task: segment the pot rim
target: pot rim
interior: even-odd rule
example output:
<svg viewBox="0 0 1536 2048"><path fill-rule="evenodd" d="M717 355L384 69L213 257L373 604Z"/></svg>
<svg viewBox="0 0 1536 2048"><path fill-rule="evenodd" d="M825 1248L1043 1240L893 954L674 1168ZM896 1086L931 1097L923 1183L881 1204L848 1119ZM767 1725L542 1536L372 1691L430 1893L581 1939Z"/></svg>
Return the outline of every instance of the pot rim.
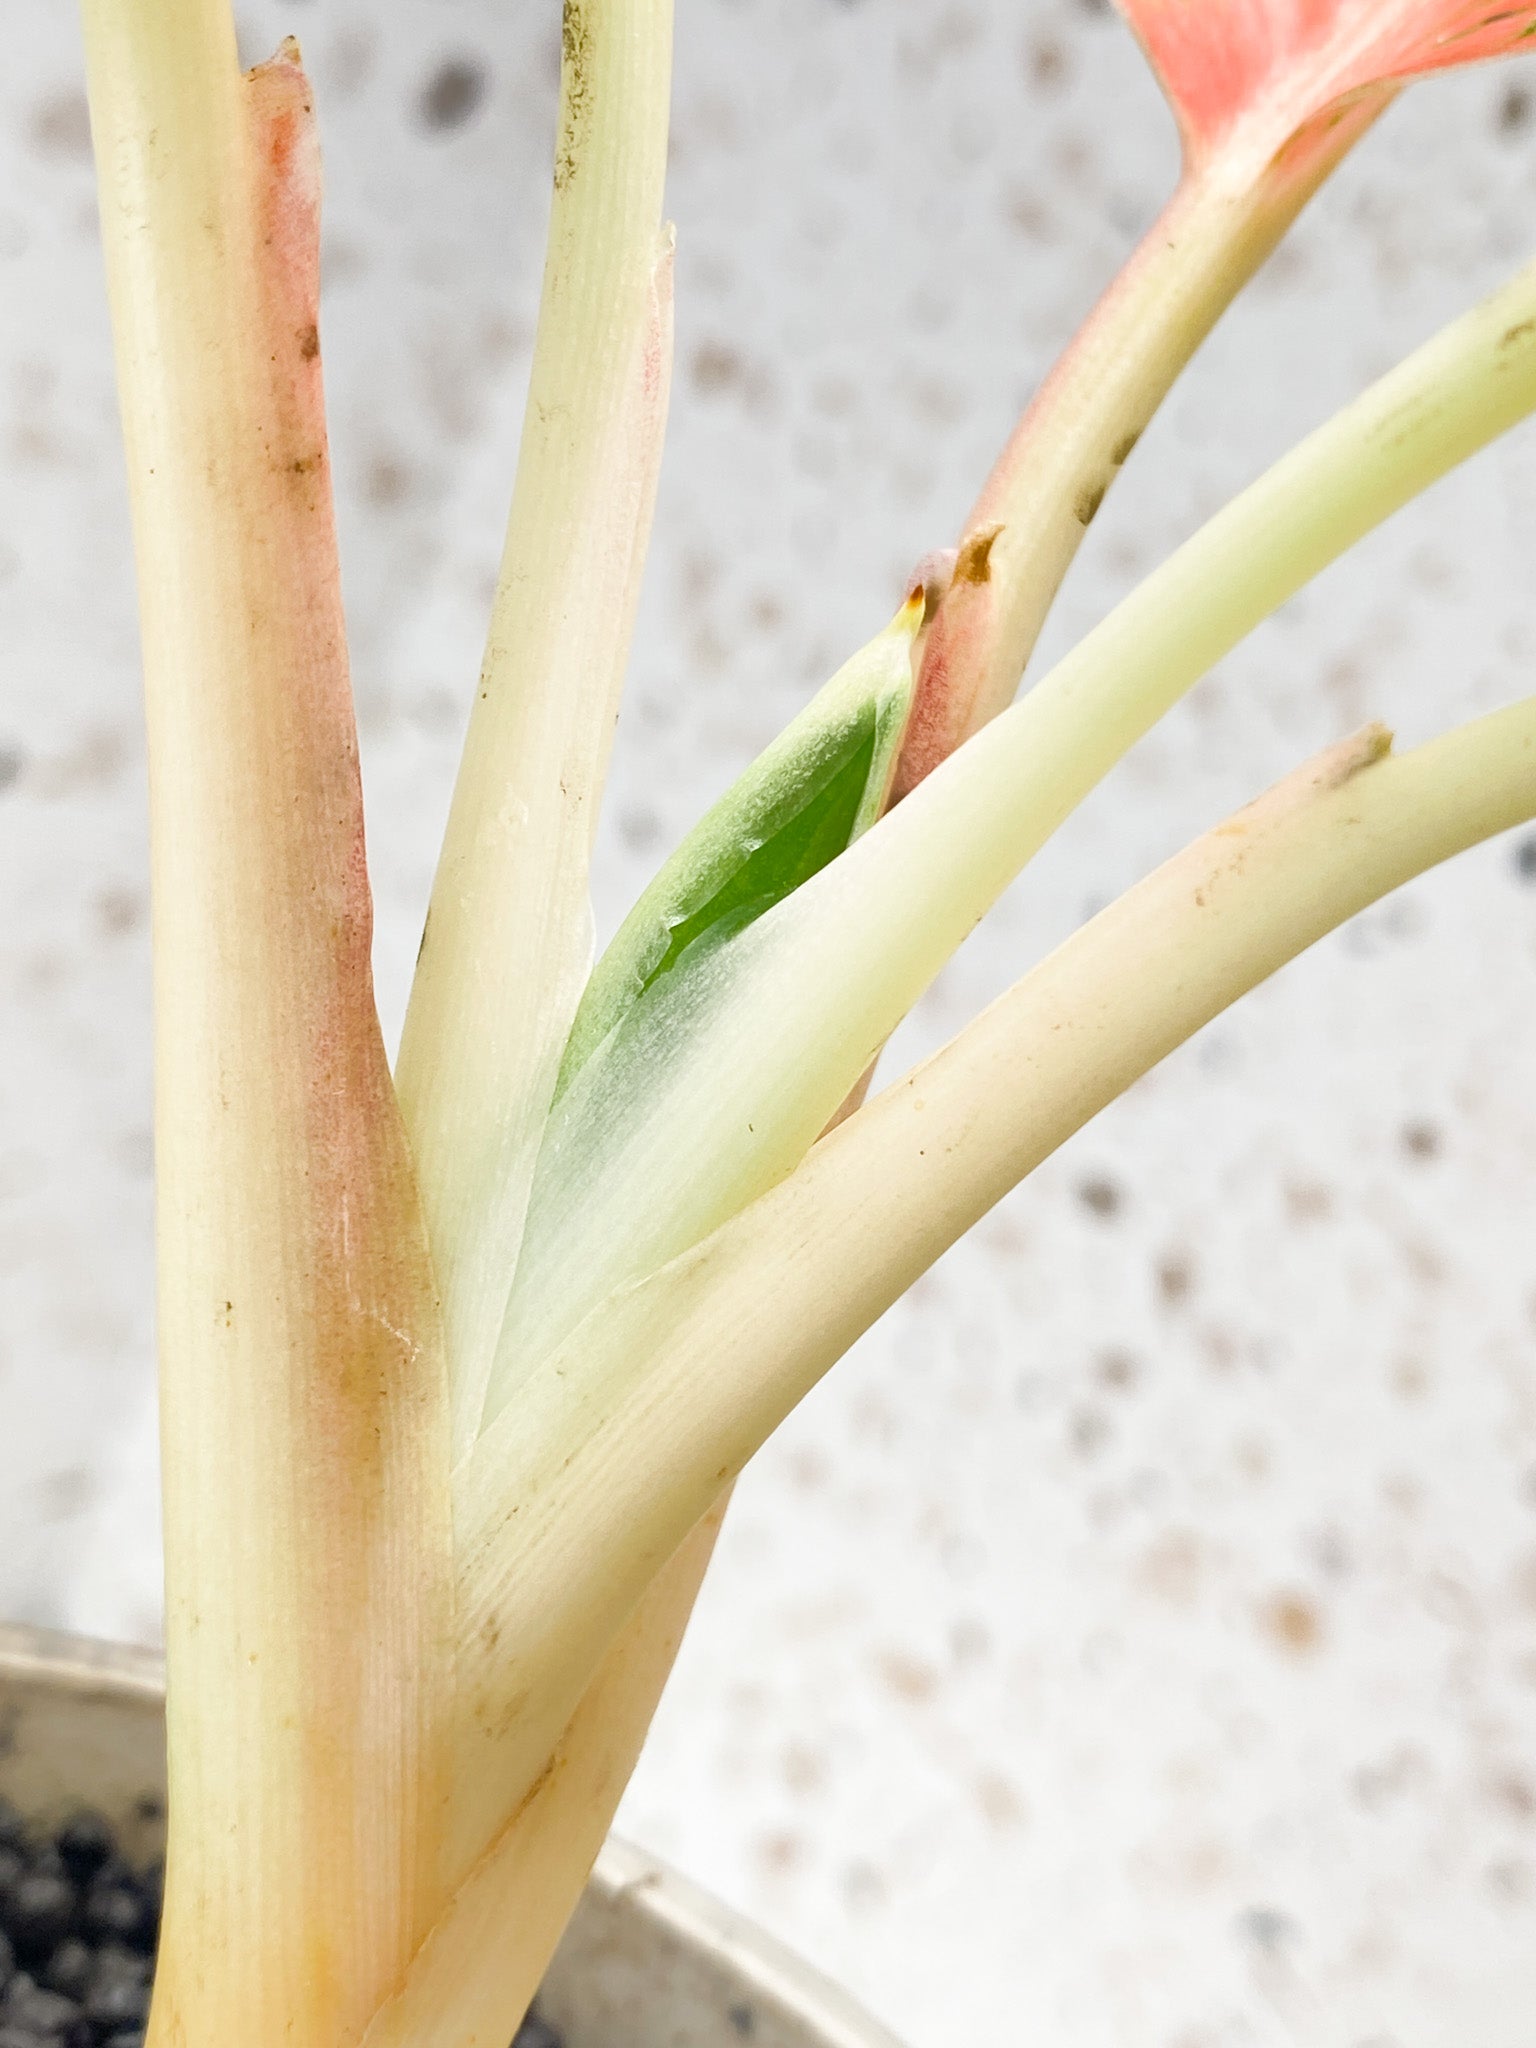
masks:
<svg viewBox="0 0 1536 2048"><path fill-rule="evenodd" d="M610 1836L599 1855L588 1888L607 1900L620 1900L651 1923L661 1939L715 1956L727 1964L745 1991L772 2002L832 2048L902 2048L897 2038L873 2020L841 1988L757 1926L651 1855L617 1836ZM157 1650L28 1625L0 1623L0 1676L45 1681L78 1696L106 1695L133 1700L150 1709L164 1706L164 1661Z"/></svg>

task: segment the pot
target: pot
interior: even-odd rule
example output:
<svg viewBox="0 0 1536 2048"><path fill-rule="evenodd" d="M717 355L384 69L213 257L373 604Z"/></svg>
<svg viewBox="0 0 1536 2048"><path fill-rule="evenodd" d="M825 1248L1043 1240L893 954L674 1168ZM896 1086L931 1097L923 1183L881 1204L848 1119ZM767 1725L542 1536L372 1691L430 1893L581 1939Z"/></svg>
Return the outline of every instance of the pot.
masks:
<svg viewBox="0 0 1536 2048"><path fill-rule="evenodd" d="M539 2005L573 2048L870 2048L900 2048L892 2036L857 2010L846 1995L734 1914L629 1844L610 1838L547 1977ZM27 1628L0 1626L0 1791L28 1814L47 1816L81 1803L97 1807L118 1825L129 1854L147 1859L164 1839L163 1671L159 1658L150 1652Z"/></svg>

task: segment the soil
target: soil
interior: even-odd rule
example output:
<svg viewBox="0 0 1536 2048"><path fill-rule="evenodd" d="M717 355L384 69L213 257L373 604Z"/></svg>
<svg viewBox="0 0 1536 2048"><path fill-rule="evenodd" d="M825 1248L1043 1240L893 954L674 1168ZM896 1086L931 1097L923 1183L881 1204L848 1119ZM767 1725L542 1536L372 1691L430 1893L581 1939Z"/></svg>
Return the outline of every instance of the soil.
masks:
<svg viewBox="0 0 1536 2048"><path fill-rule="evenodd" d="M163 1871L158 1863L137 1869L123 1856L113 1828L100 1814L82 1809L50 1834L31 1830L14 1807L0 1797L0 2048L142 2048L160 1914ZM559 2033L534 2013L524 2022L510 2048L563 2048Z"/></svg>

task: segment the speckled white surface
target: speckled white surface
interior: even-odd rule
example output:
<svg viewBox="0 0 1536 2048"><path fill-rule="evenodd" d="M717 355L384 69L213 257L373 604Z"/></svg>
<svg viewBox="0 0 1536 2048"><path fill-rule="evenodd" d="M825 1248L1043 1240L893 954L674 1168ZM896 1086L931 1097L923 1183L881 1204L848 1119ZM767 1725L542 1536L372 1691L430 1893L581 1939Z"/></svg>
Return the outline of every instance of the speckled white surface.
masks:
<svg viewBox="0 0 1536 2048"><path fill-rule="evenodd" d="M1536 2014L1536 893L1508 844L1485 850L1364 918L1169 1063L1012 1198L843 1364L748 1475L624 1825L844 1978L916 2048L1023 2041L1051 2048L1531 2048ZM1013 412L1156 206L1173 170L1172 132L1128 38L1103 8L1058 0L681 0L672 208L679 226L679 373L668 471L597 887L609 928L667 844L888 607L906 566L951 534ZM34 7L10 27L0 85L0 986L0 1612L142 1638L156 1630L144 813L130 568L72 10ZM382 1001L399 1016L500 538L537 284L556 46L545 0L261 0L242 9L253 58L296 28L318 82L330 178L325 341L371 813ZM932 1045L1109 893L1311 749L1374 714L1412 738L1534 686L1536 435L1526 431L1438 489L1234 655L1070 824L921 1008L900 1051ZM1207 349L1098 520L1050 634L1059 647L1268 458L1525 254L1536 187L1536 84L1506 70L1421 88L1367 141Z"/></svg>

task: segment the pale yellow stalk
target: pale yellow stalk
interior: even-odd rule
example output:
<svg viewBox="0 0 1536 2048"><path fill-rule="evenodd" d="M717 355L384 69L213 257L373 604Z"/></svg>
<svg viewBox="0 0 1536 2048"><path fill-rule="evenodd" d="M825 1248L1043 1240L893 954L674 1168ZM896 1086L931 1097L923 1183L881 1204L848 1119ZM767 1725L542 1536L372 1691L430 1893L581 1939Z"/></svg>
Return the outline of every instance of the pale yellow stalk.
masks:
<svg viewBox="0 0 1536 2048"><path fill-rule="evenodd" d="M707 957L686 989L660 982L611 1072L596 1075L603 1113L568 1119L540 1167L528 1242L547 1236L542 1205L562 1219L566 1268L572 1242L590 1247L595 1269L636 1280L794 1170L889 1032L1022 867L1121 756L1246 633L1379 522L1536 406L1536 264L1431 340L1276 464L1179 549L1021 700L955 752L901 804L843 854ZM558 1268L529 1263L518 1281L524 1324L554 1349L576 1324Z"/></svg>
<svg viewBox="0 0 1536 2048"><path fill-rule="evenodd" d="M1536 815L1536 698L1393 760L1379 726L1332 750L1194 845L1089 923L944 1049L818 1143L796 1172L701 1244L594 1313L549 1366L542 1423L562 1432L570 1453L556 1481L523 1460L509 1494L483 1482L465 1524L466 1624L493 1612L544 1674L612 1635L688 1525L834 1361L988 1207L1100 1109L1221 1010L1335 926L1415 874L1475 842ZM492 1426L481 1446L488 1461L515 1457L510 1429Z"/></svg>
<svg viewBox="0 0 1536 2048"><path fill-rule="evenodd" d="M396 1071L443 1296L453 1390L456 1453L473 1443L517 1253L530 1175L566 1037L590 963L589 863L649 529L666 414L671 356L671 244L661 225L671 58L671 0L566 0L554 191L543 295L517 478L486 654L438 871Z"/></svg>
<svg viewBox="0 0 1536 2048"><path fill-rule="evenodd" d="M1317 184L1367 123L1363 116L1335 135L1336 147L1308 179L1258 191L1219 168L1186 174L1176 195L1012 436L967 527L969 538L932 667L924 670L925 692L892 794L903 794L960 740L1009 702L1056 590L1110 482L1129 455L1143 427L1217 318L1273 247ZM647 1718L670 1668L634 1657L632 1639L647 1627L645 1608L632 1620L611 1657L619 1671L655 1678ZM1002 610L994 620L987 591L978 605L974 585L993 581L988 556L999 546L997 589L1004 593ZM643 1710L633 1678L615 1677L615 1693L632 1717ZM833 1121L841 1121L862 1100L872 1067ZM481 1741L471 1723L467 1750L472 1758ZM969 661L971 676L955 673Z"/></svg>
<svg viewBox="0 0 1536 2048"><path fill-rule="evenodd" d="M561 1053L590 962L589 862L659 472L671 363L671 238L660 231L670 88L671 0L584 0L565 9L555 186L538 334L516 486L486 655L396 1070L446 1300L458 1455L473 1443L519 1244L527 1189ZM476 1899L500 1883L533 1884L546 1910L501 1933L508 1982L527 1991L597 1851L664 1684L714 1535L701 1529L697 1565L680 1556L595 1680L524 1832L504 1833L494 1871L480 1861ZM498 1819L470 1766L478 1744L461 1748L452 1867L481 1858ZM461 1914L436 1940L412 1983L434 1985L469 1921ZM506 1998L482 1969L477 1979L498 2014Z"/></svg>
<svg viewBox="0 0 1536 2048"><path fill-rule="evenodd" d="M237 2048L339 2048L356 2041L439 1905L435 1820L446 1790L438 1691L448 1659L447 1392L424 1236L372 1000L360 796L336 564L317 334L318 165L307 85L293 50L244 79L225 0L86 0L91 95L139 565L150 758L155 947L156 1130L171 1789L168 1887L151 2040Z"/></svg>
<svg viewBox="0 0 1536 2048"><path fill-rule="evenodd" d="M795 1170L880 1042L998 893L1100 776L1238 638L1373 525L1536 404L1536 265L1434 338L1279 463L1181 549L1026 698L973 738L877 827L716 955L717 997L625 1102L636 1113L589 1175L589 1202L622 1235L637 1204L646 1229L656 1205L721 1162L736 1176L741 1208ZM567 1464L579 1466L615 1395L574 1337L537 1362L459 1470L456 1514L461 1634L459 1767L481 1796L461 1813L456 1858L465 1865L484 1851L488 1822L527 1793L628 1606L682 1537L620 1495L567 1507ZM627 1361L637 1388L647 1383L656 1331ZM699 1508L732 1476L727 1462Z"/></svg>
<svg viewBox="0 0 1536 2048"><path fill-rule="evenodd" d="M704 1515L642 1596L636 1611L605 1658L529 1798L485 1850L450 1899L395 1997L381 2009L363 2048L506 2048L540 1981L582 1889L634 1767L710 1558L724 1509L723 1503Z"/></svg>
<svg viewBox="0 0 1536 2048"><path fill-rule="evenodd" d="M993 1012L923 1072L925 1141L938 1103L956 1130L936 1179L900 1122L913 1080L860 1114L769 1196L634 1291L605 1303L475 1445L544 1118L586 965L589 855L654 495L670 367L670 243L662 234L670 0L567 0L551 243L523 449L489 644L400 1059L404 1125L383 1062L368 970L369 908L320 394L316 262L318 186L308 89L292 52L242 80L224 0L85 0L141 576L153 787L172 1794L171 1872L153 2039L317 2048L503 2048L568 1914L638 1751L714 1538L721 1485L820 1369L1068 1116L1154 1058L1145 1019L1183 1035L1190 1010L1145 1002L1105 1058L1057 1073L1038 1037L1051 1004L1124 994L1131 943L1039 970L1005 1041L1054 1075L1043 1101L1000 1084ZM1008 470L1005 514L970 536L955 589L989 610L1006 581L1013 642L1032 631L1124 448L1109 429L1142 416L1301 199L1188 180L1143 264L1068 368L1024 515L1017 491L1044 443ZM1180 601L1206 648L1524 401L1531 352L1514 329L1482 395L1468 398L1469 362L1441 362L1452 417L1377 418L1366 485L1326 470L1339 504L1274 548L1253 500L1136 615L1165 640ZM994 810L1035 736L1060 773L1032 787L1024 823L971 858L959 894L975 894L1176 689L1192 649L1156 647L1128 694L1105 687L1120 646L1113 628L965 780ZM1208 1002L1343 898L1330 862L1338 793L1369 744L1230 827L1260 871L1247 953L1219 920L1195 992ZM1428 838L1398 835L1398 866L1494 814L1458 784L1450 741L1424 787ZM922 895L923 799L887 846L891 889ZM1147 933L1178 949L1178 918L1149 885ZM852 1220L819 1215L810 1255L802 1206L842 1192ZM979 1075L1010 1107L977 1137ZM1196 853L1194 873L1216 902L1229 880ZM447 1293L445 1364L428 1242ZM953 915L930 899L927 938Z"/></svg>

